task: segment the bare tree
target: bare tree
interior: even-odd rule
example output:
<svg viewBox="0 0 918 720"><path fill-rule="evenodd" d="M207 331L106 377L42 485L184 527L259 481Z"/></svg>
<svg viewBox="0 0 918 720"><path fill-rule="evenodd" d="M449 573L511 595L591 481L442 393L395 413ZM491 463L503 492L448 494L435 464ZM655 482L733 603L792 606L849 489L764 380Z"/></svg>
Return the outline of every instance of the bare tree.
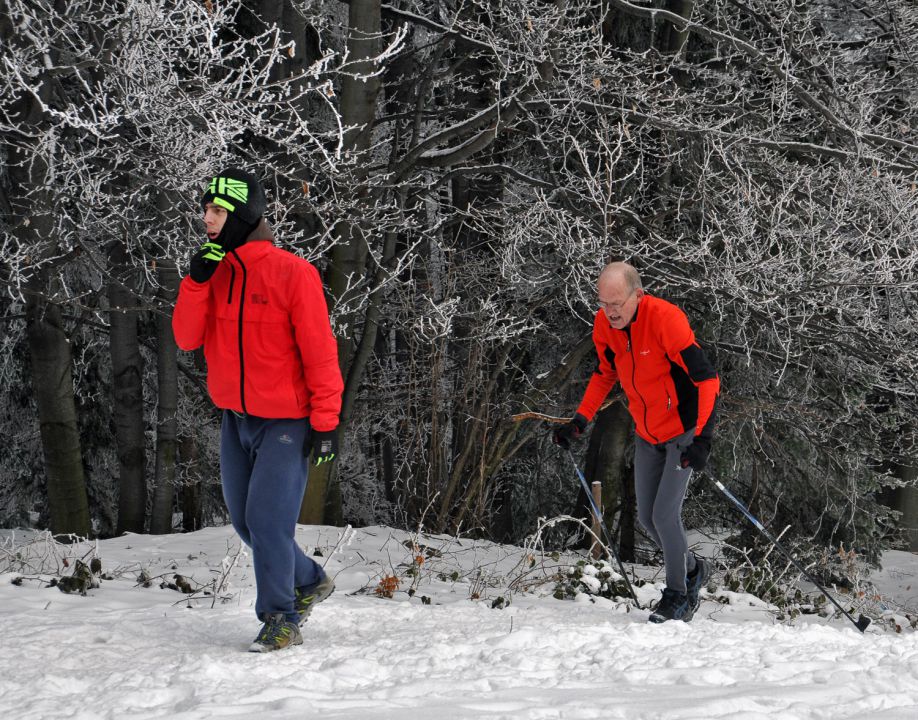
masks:
<svg viewBox="0 0 918 720"><path fill-rule="evenodd" d="M138 335L138 314L132 294L125 284L130 281L126 275L126 253L124 245L116 240L112 244L109 255L111 274L108 283L108 298L110 306L110 323L109 344L112 371L113 419L119 464L119 491L117 532L143 533L145 528L147 489L145 474L145 443L142 382L143 368Z"/></svg>

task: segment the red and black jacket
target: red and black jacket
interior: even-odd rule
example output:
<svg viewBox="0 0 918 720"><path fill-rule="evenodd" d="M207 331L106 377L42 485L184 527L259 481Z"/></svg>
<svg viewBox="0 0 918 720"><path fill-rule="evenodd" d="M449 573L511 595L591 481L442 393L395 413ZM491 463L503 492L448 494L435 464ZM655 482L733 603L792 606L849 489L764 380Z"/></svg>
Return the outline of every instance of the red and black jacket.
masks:
<svg viewBox="0 0 918 720"><path fill-rule="evenodd" d="M178 347L188 351L203 345L207 364L207 384L212 400L218 407L265 418L310 418L311 427L319 431L331 430L338 426L343 384L338 362L337 345L330 326L326 302L319 274L310 263L273 245L271 230L263 220L245 243L223 258L209 282L199 284L189 277L183 278L173 316L173 330Z"/></svg>
<svg viewBox="0 0 918 720"><path fill-rule="evenodd" d="M695 435L710 435L713 423L712 415L720 388L719 377L698 343L683 311L665 300L645 294L631 323L623 330L614 329L601 309L594 319L593 338L599 361L598 368L589 383L577 412L591 420L616 382L620 382L627 397L629 410L635 422L637 434L652 444L663 443L695 427Z"/></svg>

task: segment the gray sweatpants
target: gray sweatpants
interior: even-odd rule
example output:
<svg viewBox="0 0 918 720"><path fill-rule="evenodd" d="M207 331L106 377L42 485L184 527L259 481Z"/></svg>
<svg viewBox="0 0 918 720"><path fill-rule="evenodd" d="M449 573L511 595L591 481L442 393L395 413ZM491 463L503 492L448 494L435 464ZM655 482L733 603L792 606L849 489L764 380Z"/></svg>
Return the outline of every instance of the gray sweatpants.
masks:
<svg viewBox="0 0 918 720"><path fill-rule="evenodd" d="M693 554L688 553L688 545L681 515L684 499L692 472L691 468L682 469L680 464L681 454L692 441L695 432L693 428L687 432L659 445L652 445L639 436L635 435L635 489L638 519L640 523L663 552L667 587L682 593L686 592L686 574L694 569L695 559Z"/></svg>

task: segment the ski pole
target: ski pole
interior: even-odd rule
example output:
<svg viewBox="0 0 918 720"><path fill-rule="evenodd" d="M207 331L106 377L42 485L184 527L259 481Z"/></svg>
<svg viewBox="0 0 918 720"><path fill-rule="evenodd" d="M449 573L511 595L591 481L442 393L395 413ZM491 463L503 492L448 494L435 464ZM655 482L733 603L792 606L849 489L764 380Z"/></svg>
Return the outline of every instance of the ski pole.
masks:
<svg viewBox="0 0 918 720"><path fill-rule="evenodd" d="M852 622L859 631L863 633L872 621L861 613L857 621L842 607L828 591L813 578L791 554L787 552L774 536L764 527L758 519L753 516L746 506L731 493L719 480L711 480L739 509L761 533L813 583L821 592L827 598Z"/></svg>
<svg viewBox="0 0 918 720"><path fill-rule="evenodd" d="M567 452L575 469L583 489L589 501L592 511L600 526L605 536L608 548L611 554L615 560L621 572L629 592L635 603L638 609L642 609L640 603L632 586L628 578L624 567L619 557L614 548L610 534L605 524L600 511L593 499L592 494L584 476L577 463L570 448L567 448Z"/></svg>

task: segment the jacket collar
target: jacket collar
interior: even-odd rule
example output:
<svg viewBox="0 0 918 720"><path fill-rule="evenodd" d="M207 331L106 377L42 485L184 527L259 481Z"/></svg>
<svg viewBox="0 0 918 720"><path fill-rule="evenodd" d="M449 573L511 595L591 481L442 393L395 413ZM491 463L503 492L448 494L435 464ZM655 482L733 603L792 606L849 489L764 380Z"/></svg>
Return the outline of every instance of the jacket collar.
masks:
<svg viewBox="0 0 918 720"><path fill-rule="evenodd" d="M246 243L259 240L267 240L273 243L275 239L273 232L266 220L262 217L253 231L247 236Z"/></svg>
<svg viewBox="0 0 918 720"><path fill-rule="evenodd" d="M266 255L273 247L275 238L272 230L266 221L262 218L258 225L247 237L246 242L236 249L235 253L243 264L247 264L257 261ZM229 253L228 257L235 259L233 253Z"/></svg>
<svg viewBox="0 0 918 720"><path fill-rule="evenodd" d="M644 303L648 295L645 293L643 297L639 301L636 307L635 312L630 322L626 327L629 328L633 326L638 320L639 315L641 307Z"/></svg>

